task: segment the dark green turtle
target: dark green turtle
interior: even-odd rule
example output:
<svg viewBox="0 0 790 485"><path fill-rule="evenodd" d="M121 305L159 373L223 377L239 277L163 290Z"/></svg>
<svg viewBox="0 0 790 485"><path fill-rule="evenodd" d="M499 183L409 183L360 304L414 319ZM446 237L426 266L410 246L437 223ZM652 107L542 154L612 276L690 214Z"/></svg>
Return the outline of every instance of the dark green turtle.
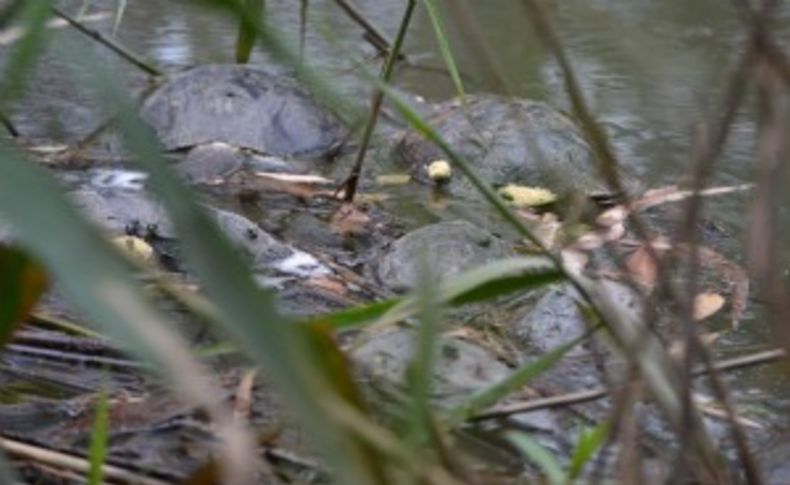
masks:
<svg viewBox="0 0 790 485"><path fill-rule="evenodd" d="M244 164L250 152L259 155L303 159L327 159L337 153L346 138L346 129L332 113L322 107L292 79L269 73L258 67L234 65L205 65L179 74L156 90L144 103L140 115L155 131L167 150L182 151L210 145L208 152L198 157L198 178L208 177L211 171L202 166L206 163L217 165L218 176ZM189 167L195 168L194 160Z"/></svg>
<svg viewBox="0 0 790 485"><path fill-rule="evenodd" d="M418 265L423 256L430 262L433 273L447 279L463 271L482 264L509 256L511 252L507 244L490 233L467 221L459 220L438 223L417 229L394 241L378 262L377 275L381 282L394 291L404 291L414 287L418 280L420 269Z"/></svg>
<svg viewBox="0 0 790 485"><path fill-rule="evenodd" d="M547 188L561 195L571 192L582 192L589 195L601 195L607 193L607 188L596 175L595 158L582 133L570 117L542 102L492 95L467 95L465 108L457 99L443 103L438 115L431 120L431 124L453 149L471 163L477 174L495 187L512 184ZM416 179L428 183L433 183L428 176L428 166L434 161L448 158L435 145L415 132L408 132L399 142L396 149L398 157L410 167ZM458 171L444 184L451 193L467 196L477 192Z"/></svg>

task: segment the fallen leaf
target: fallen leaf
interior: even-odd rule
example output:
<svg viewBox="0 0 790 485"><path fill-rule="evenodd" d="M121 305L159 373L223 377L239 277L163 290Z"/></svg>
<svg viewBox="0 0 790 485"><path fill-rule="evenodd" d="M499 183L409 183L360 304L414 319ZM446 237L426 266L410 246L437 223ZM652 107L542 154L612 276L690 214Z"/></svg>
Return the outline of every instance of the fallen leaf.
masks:
<svg viewBox="0 0 790 485"><path fill-rule="evenodd" d="M651 290L656 285L658 271L656 263L645 246L641 246L630 255L626 261L626 267L632 279L639 284Z"/></svg>
<svg viewBox="0 0 790 485"><path fill-rule="evenodd" d="M625 226L621 223L619 223L607 228L597 231L590 232L583 235L576 239L569 247L570 249L585 250L592 250L600 247L607 243L621 239L625 234Z"/></svg>
<svg viewBox="0 0 790 485"><path fill-rule="evenodd" d="M366 231L367 227L371 220L369 216L358 208L352 203L346 203L341 205L339 209L333 214L330 220L330 225L334 231L342 235L357 235L362 234Z"/></svg>
<svg viewBox="0 0 790 485"><path fill-rule="evenodd" d="M624 205L618 205L601 213L596 219L596 224L603 227L611 227L617 224L623 223L627 217L629 212Z"/></svg>
<svg viewBox="0 0 790 485"><path fill-rule="evenodd" d="M273 172L253 172L256 176L272 180L289 183L311 184L322 185L332 185L336 183L332 180L319 175L309 174L296 174Z"/></svg>
<svg viewBox="0 0 790 485"><path fill-rule="evenodd" d="M540 221L533 230L535 237L547 248L553 248L556 244L558 235L562 225L555 214L547 213L541 217Z"/></svg>
<svg viewBox="0 0 790 485"><path fill-rule="evenodd" d="M340 296L346 296L348 293L348 288L340 279L323 276L317 276L308 279L306 284L312 287L325 290L333 294Z"/></svg>
<svg viewBox="0 0 790 485"><path fill-rule="evenodd" d="M696 321L700 321L706 319L719 311L724 306L725 300L722 296L717 293L711 292L704 292L697 295L694 300L693 309L693 319Z"/></svg>
<svg viewBox="0 0 790 485"><path fill-rule="evenodd" d="M731 308L730 315L732 328L737 329L740 321L747 307L749 294L750 282L748 274L744 268L710 248L705 246L698 246L697 251L700 264L712 268L721 275L726 284L730 286L731 290ZM685 247L684 250L688 254L691 248Z"/></svg>
<svg viewBox="0 0 790 485"><path fill-rule="evenodd" d="M505 199L509 201L516 207L538 207L552 203L557 200L557 195L550 190L540 187L532 187L513 184L509 184L498 189L498 193Z"/></svg>
<svg viewBox="0 0 790 485"><path fill-rule="evenodd" d="M678 202L689 198L694 195L694 191L686 189L682 189L675 185L672 185L646 191L642 197L632 203L632 210L644 210L656 206L672 202ZM754 184L740 184L742 185L714 187L705 189L699 191L699 196L713 196L749 190L753 188Z"/></svg>
<svg viewBox="0 0 790 485"><path fill-rule="evenodd" d="M376 181L377 185L382 186L395 186L404 185L410 182L411 176L407 174L386 174L384 175L380 175L376 177Z"/></svg>
<svg viewBox="0 0 790 485"><path fill-rule="evenodd" d="M572 249L565 249L561 251L561 255L563 267L569 274L581 274L589 262L589 256L585 253L581 251Z"/></svg>

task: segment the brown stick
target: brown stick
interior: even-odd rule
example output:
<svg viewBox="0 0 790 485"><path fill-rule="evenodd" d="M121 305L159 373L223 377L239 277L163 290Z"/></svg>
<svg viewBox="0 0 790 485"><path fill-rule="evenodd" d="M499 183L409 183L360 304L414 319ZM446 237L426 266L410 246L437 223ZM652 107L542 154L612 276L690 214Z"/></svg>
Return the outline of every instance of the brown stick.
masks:
<svg viewBox="0 0 790 485"><path fill-rule="evenodd" d="M0 123L8 132L13 138L17 138L20 136L20 132L18 130L9 118L5 116L1 111L0 114Z"/></svg>
<svg viewBox="0 0 790 485"><path fill-rule="evenodd" d="M348 0L334 0L337 5L356 23L365 31L363 38L369 42L372 46L378 50L381 55L389 54L392 47L392 44L376 25L366 19L362 12L352 3ZM398 52L398 60L404 60L405 56Z"/></svg>
<svg viewBox="0 0 790 485"><path fill-rule="evenodd" d="M59 468L86 474L90 469L91 465L89 461L81 457L34 445L5 437L0 437L0 445L6 453L16 457ZM166 485L167 482L155 479L112 465L102 464L105 478L121 481L127 483L133 483L145 485Z"/></svg>
<svg viewBox="0 0 790 485"><path fill-rule="evenodd" d="M475 416L471 419L475 421L506 417L510 415L543 409L567 406L596 400L606 397L616 389L602 387L589 390L531 400L510 405L498 406ZM774 349L716 362L711 369L718 371L725 371L767 364L786 358L787 354L783 349ZM698 377L709 373L709 369L703 366L695 369L693 374Z"/></svg>

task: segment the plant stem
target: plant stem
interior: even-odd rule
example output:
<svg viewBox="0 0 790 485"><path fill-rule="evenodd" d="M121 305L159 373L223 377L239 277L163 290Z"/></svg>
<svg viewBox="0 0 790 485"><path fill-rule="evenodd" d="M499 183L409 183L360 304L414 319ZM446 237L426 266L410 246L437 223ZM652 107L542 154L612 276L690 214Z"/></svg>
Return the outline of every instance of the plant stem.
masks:
<svg viewBox="0 0 790 485"><path fill-rule="evenodd" d="M356 23L364 29L365 33L363 37L366 40L383 55L390 53L392 43L387 38L376 25L366 19L360 10L348 0L334 0L337 5ZM399 61L405 57L399 54Z"/></svg>
<svg viewBox="0 0 790 485"><path fill-rule="evenodd" d="M380 88L376 88L372 99L370 115L366 125L358 154L350 175L340 188L345 189L344 202L352 202L356 193L362 168L372 135L376 125L383 101L384 93ZM416 0L408 0L395 42L386 59L380 78L381 82L387 84L390 80L404 40L416 5Z"/></svg>
<svg viewBox="0 0 790 485"><path fill-rule="evenodd" d="M140 57L116 42L108 38L96 30L89 28L79 21L56 7L52 6L51 9L54 15L63 19L70 25L85 35L92 38L117 54L121 57L150 75L155 76L164 76L162 71L144 60Z"/></svg>
<svg viewBox="0 0 790 485"><path fill-rule="evenodd" d="M8 132L13 138L18 138L21 134L13 123L4 113L0 112L0 123Z"/></svg>

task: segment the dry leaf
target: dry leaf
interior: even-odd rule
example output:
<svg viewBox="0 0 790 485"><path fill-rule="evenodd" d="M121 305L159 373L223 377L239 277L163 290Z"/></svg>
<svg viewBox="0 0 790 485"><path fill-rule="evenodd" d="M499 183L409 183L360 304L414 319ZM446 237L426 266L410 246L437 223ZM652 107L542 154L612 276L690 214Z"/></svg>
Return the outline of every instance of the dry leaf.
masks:
<svg viewBox="0 0 790 485"><path fill-rule="evenodd" d="M692 190L682 189L674 185L647 191L642 197L632 203L632 210L644 210L648 208L667 203L681 201L691 197L695 194ZM749 190L755 186L752 184L740 184L742 185L715 187L701 190L699 196L712 196L744 191Z"/></svg>
<svg viewBox="0 0 790 485"><path fill-rule="evenodd" d="M600 247L607 243L621 239L625 234L625 226L621 223L619 223L599 231L591 232L583 235L568 247L570 248L580 250L592 250Z"/></svg>
<svg viewBox="0 0 790 485"><path fill-rule="evenodd" d="M330 225L334 231L342 235L358 235L365 232L371 220L367 214L360 210L353 203L345 203L333 214L330 220Z"/></svg>
<svg viewBox="0 0 790 485"><path fill-rule="evenodd" d="M557 237L562 226L556 215L551 213L545 213L540 219L540 221L533 230L535 237L547 248L554 248L557 241Z"/></svg>
<svg viewBox="0 0 790 485"><path fill-rule="evenodd" d="M629 256L626 262L626 267L632 279L639 284L647 288L651 289L656 285L658 271L656 263L645 246L641 246Z"/></svg>
<svg viewBox="0 0 790 485"><path fill-rule="evenodd" d="M596 219L596 224L603 227L611 227L617 224L622 224L629 214L629 212L624 205L617 205L601 213Z"/></svg>
<svg viewBox="0 0 790 485"><path fill-rule="evenodd" d="M696 321L704 320L718 312L724 305L725 299L719 294L712 292L704 292L697 295L694 300L693 313L693 319Z"/></svg>
<svg viewBox="0 0 790 485"><path fill-rule="evenodd" d="M287 183L291 183L325 185L331 185L335 183L334 181L323 176L311 174L296 174L272 172L253 172L256 176L268 179Z"/></svg>
<svg viewBox="0 0 790 485"><path fill-rule="evenodd" d="M697 250L699 260L702 265L714 268L731 288L731 324L733 328L737 328L747 306L748 300L750 283L748 274L745 269L713 250L704 246L700 246Z"/></svg>
<svg viewBox="0 0 790 485"><path fill-rule="evenodd" d="M538 207L552 203L557 200L557 195L548 189L540 187L532 187L513 184L509 184L498 189L498 193L505 199L512 203L515 207Z"/></svg>
<svg viewBox="0 0 790 485"><path fill-rule="evenodd" d="M307 280L306 284L315 288L321 289L340 296L346 296L348 293L348 287L339 279L323 276L316 276Z"/></svg>
<svg viewBox="0 0 790 485"><path fill-rule="evenodd" d="M569 274L580 274L586 267L589 261L589 256L585 253L581 251L572 249L565 249L561 251L561 255L563 267Z"/></svg>
<svg viewBox="0 0 790 485"><path fill-rule="evenodd" d="M411 178L410 174L384 174L376 177L376 181L377 185L382 186L397 186L404 185L410 182Z"/></svg>

